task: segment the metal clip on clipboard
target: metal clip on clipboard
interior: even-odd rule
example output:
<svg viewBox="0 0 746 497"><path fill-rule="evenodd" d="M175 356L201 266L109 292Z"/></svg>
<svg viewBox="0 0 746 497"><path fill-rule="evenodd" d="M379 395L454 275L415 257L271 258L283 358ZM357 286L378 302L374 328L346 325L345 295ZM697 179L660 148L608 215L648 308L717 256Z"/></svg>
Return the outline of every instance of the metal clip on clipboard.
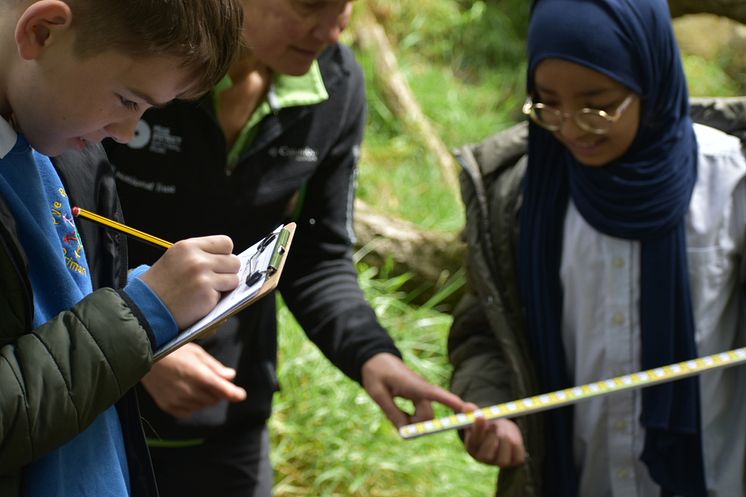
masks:
<svg viewBox="0 0 746 497"><path fill-rule="evenodd" d="M276 273L286 254L291 233L288 229L283 229L278 232L271 233L258 243L257 250L252 256L250 260L250 270L245 280L245 284L250 286L256 284L264 275L271 276ZM259 259L266 249L277 237L277 241L274 245L272 254L265 270L257 270L256 267Z"/></svg>

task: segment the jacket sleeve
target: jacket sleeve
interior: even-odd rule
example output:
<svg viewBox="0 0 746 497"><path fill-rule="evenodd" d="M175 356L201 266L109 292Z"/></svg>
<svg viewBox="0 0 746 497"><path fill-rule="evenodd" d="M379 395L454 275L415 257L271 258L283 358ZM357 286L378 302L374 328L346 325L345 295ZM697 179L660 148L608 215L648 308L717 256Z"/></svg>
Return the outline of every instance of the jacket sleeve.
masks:
<svg viewBox="0 0 746 497"><path fill-rule="evenodd" d="M513 389L511 382L514 373L506 362L502 351L482 309L482 305L474 294L468 293L462 299L454 313L454 320L449 335L447 344L449 360L453 367L451 390L466 401L472 402L482 407L497 404L511 400Z"/></svg>
<svg viewBox="0 0 746 497"><path fill-rule="evenodd" d="M322 160L318 169L306 186L298 228L280 286L283 298L310 338L333 363L347 375L357 381L361 380L362 364L377 353L386 352L400 355L391 338L378 322L374 312L365 299L358 282L356 269L352 260L352 246L354 239L352 220L357 174L357 165L366 117L366 108L363 75L356 63L348 78L347 86L350 90L342 123L338 130L338 137Z"/></svg>
<svg viewBox="0 0 746 497"><path fill-rule="evenodd" d="M60 314L42 326L2 345L0 352L0 474L11 473L72 438L88 426L99 414L112 405L149 370L151 362L151 347L147 331L140 325L141 321L121 294L111 289L101 289L89 295L71 309Z"/></svg>

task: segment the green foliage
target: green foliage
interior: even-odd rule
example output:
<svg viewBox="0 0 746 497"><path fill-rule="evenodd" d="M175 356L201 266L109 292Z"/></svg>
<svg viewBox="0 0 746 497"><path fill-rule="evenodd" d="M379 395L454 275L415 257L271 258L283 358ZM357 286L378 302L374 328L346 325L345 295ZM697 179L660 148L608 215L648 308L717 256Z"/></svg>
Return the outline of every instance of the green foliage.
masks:
<svg viewBox="0 0 746 497"><path fill-rule="evenodd" d="M411 497L417 495L432 497L488 497L494 493L496 470L475 462L466 453L454 431L408 441L402 440L380 410L359 385L344 376L326 360L305 336L284 306L280 313L280 367L278 372L282 389L275 399L275 408L271 423L273 442L273 460L276 470L275 494L279 497L303 496L336 497ZM413 308L406 304L407 296L401 293L400 286L406 277L385 280L375 279L376 269L361 267L361 281L367 296L384 325L392 334L410 367L435 384L447 385L450 372L444 356L445 340L451 317L437 312L429 305ZM441 408L437 412L438 416L449 414ZM411 406L402 404L402 409L411 410Z"/></svg>
<svg viewBox="0 0 746 497"><path fill-rule="evenodd" d="M418 102L445 144L450 148L480 140L497 130L509 126L519 118L519 109L525 97L524 35L529 4L523 0L486 3L448 0L404 0L397 2L386 0L370 0L370 7L382 18L388 35L396 47L400 68L416 95ZM369 107L369 123L366 134L359 186L359 197L385 212L411 221L427 229L455 231L463 225L463 209L458 199L444 184L435 158L431 156L425 146L409 133L386 106L375 70L367 54L357 52L366 75Z"/></svg>
<svg viewBox="0 0 746 497"><path fill-rule="evenodd" d="M736 96L740 94L741 90L736 82L730 78L723 68L722 64L717 61L709 61L700 56L696 55L684 54L682 58L687 76L689 89L691 96Z"/></svg>

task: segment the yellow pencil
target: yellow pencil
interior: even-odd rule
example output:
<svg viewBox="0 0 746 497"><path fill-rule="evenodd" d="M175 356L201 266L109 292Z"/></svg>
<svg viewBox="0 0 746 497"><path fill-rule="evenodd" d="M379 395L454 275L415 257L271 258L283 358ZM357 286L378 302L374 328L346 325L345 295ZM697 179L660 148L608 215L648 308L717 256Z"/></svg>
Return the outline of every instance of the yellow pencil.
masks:
<svg viewBox="0 0 746 497"><path fill-rule="evenodd" d="M174 245L169 242L135 229L79 207L76 206L72 208L72 213L75 217L79 216L107 227L139 240L167 249Z"/></svg>

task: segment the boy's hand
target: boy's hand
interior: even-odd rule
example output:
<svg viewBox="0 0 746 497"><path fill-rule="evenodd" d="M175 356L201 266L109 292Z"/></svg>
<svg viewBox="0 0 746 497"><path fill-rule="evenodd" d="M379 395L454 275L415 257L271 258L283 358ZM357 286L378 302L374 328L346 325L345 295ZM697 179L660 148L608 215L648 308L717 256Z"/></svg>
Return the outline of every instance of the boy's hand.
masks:
<svg viewBox="0 0 746 497"><path fill-rule="evenodd" d="M245 400L247 395L244 389L232 383L236 373L234 369L226 367L197 344L188 343L154 364L151 370L142 380L143 385L153 398L160 409L176 417L186 417L198 410L215 404L223 400L238 402Z"/></svg>
<svg viewBox="0 0 746 497"><path fill-rule="evenodd" d="M222 292L233 290L239 285L237 274L240 268L240 259L232 254L233 244L230 238L220 235L183 240L174 244L141 278L160 298L171 312L179 328L185 329L212 310L220 298Z"/></svg>
<svg viewBox="0 0 746 497"><path fill-rule="evenodd" d="M476 460L486 464L498 466L502 468L516 466L524 463L526 453L520 429L513 421L507 419L487 420L478 417L472 426L466 429L464 442L467 452ZM467 403L464 412L470 412L479 408L475 404Z"/></svg>

